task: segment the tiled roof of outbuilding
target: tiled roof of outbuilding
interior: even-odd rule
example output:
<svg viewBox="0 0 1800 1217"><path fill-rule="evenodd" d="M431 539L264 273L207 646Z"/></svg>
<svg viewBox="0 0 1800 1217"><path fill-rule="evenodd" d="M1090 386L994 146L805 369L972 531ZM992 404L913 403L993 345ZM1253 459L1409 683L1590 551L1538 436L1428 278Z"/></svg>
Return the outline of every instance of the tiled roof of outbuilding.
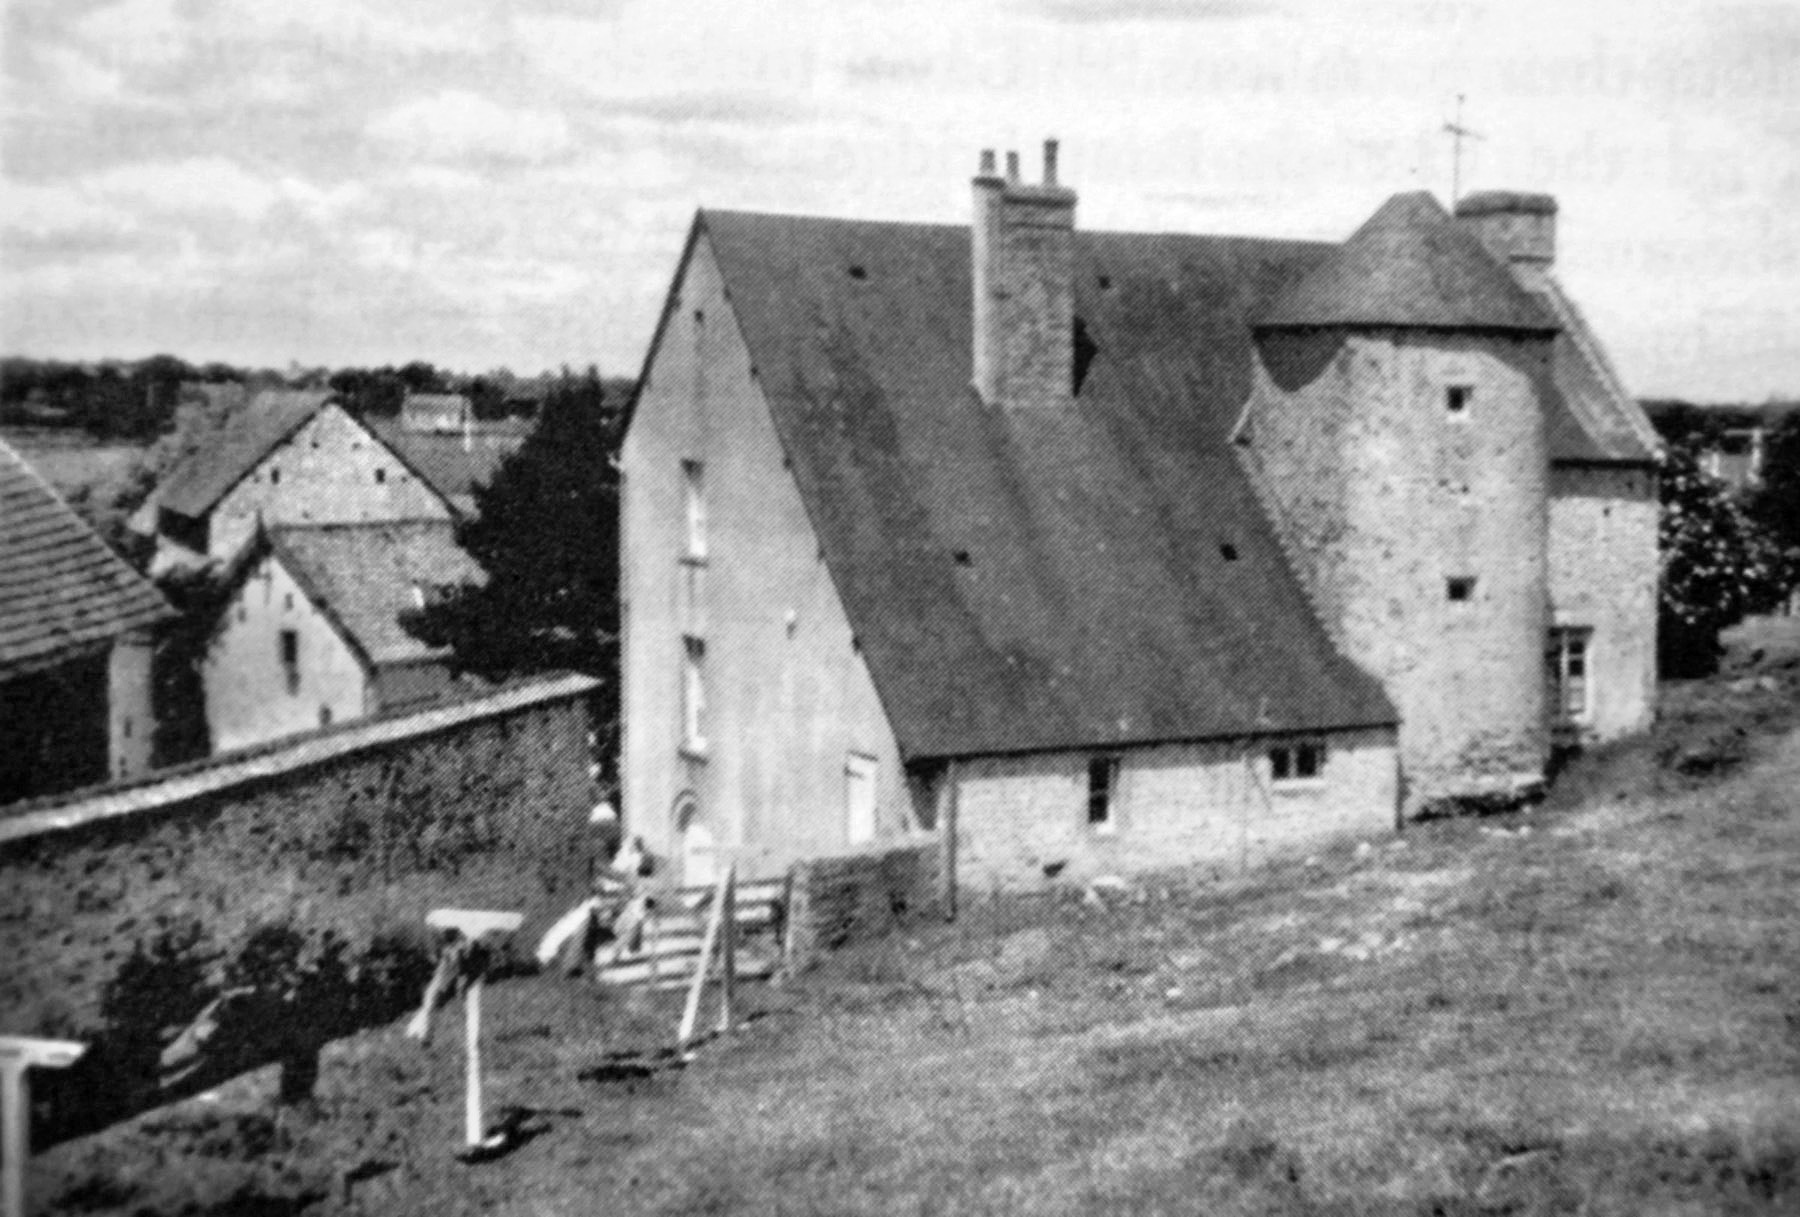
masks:
<svg viewBox="0 0 1800 1217"><path fill-rule="evenodd" d="M1559 329L1559 321L1538 304L1486 250L1472 233L1458 225L1429 192L1394 195L1343 244L1309 274L1280 295L1254 319L1262 326L1295 327L1360 325L1549 332Z"/></svg>
<svg viewBox="0 0 1800 1217"><path fill-rule="evenodd" d="M1076 748L1391 724L1397 716L1375 681L1337 654L1313 616L1225 439L1252 382L1249 314L1329 254L1331 246L1245 239L1078 233L1077 310L1099 350L1074 410L998 411L971 394L969 230L708 211L696 223L712 239L747 345L832 575L904 754L922 757Z"/></svg>
<svg viewBox="0 0 1800 1217"><path fill-rule="evenodd" d="M156 492L157 506L191 518L202 518L276 447L286 441L331 401L333 394L324 390L264 390L232 416L210 442L178 465Z"/></svg>
<svg viewBox="0 0 1800 1217"><path fill-rule="evenodd" d="M156 623L173 614L160 594L110 549L11 447L0 441L0 679L53 664L71 652Z"/></svg>
<svg viewBox="0 0 1800 1217"><path fill-rule="evenodd" d="M391 523L282 527L269 530L268 544L286 569L374 667L420 660L440 653L402 628L400 615L418 607L418 596L445 587L486 578L479 565L455 543L454 526L449 522L415 521Z"/></svg>

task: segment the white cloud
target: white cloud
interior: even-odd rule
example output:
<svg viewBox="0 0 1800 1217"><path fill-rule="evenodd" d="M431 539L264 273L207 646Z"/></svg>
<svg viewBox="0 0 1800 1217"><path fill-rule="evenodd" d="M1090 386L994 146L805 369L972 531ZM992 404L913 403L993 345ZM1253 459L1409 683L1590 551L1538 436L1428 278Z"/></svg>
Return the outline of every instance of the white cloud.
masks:
<svg viewBox="0 0 1800 1217"><path fill-rule="evenodd" d="M95 10L74 24L74 32L86 45L114 65L126 67L165 66L178 60L188 51L195 27L177 14L175 0L120 0L114 4Z"/></svg>
<svg viewBox="0 0 1800 1217"><path fill-rule="evenodd" d="M174 162L126 164L82 180L86 190L112 202L159 213L222 213L253 220L267 212L282 196L279 187L224 157L203 157Z"/></svg>
<svg viewBox="0 0 1800 1217"><path fill-rule="evenodd" d="M573 144L568 122L560 112L540 109L508 109L484 97L464 90L450 89L396 107L373 119L366 130L370 138L425 159L453 161L473 157L526 161L543 161L565 152Z"/></svg>

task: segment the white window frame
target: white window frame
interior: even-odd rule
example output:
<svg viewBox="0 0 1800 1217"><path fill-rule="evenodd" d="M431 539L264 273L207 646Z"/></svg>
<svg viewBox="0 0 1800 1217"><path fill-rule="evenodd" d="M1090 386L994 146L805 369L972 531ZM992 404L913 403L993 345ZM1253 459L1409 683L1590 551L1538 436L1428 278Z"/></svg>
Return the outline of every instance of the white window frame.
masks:
<svg viewBox="0 0 1800 1217"><path fill-rule="evenodd" d="M1553 722L1560 724L1585 725L1591 721L1593 705L1593 628L1579 625L1552 626L1547 643L1546 652ZM1570 709L1571 666L1579 661L1580 671L1574 678L1579 680L1580 696L1578 708Z"/></svg>
<svg viewBox="0 0 1800 1217"><path fill-rule="evenodd" d="M1330 752L1328 742L1321 738L1308 738L1291 740L1271 745L1267 751L1271 788L1278 791L1302 791L1319 789L1324 787Z"/></svg>
<svg viewBox="0 0 1800 1217"><path fill-rule="evenodd" d="M681 718L682 750L690 755L703 756L707 753L706 724L705 663L706 645L702 639L684 634L682 648Z"/></svg>
<svg viewBox="0 0 1800 1217"><path fill-rule="evenodd" d="M683 559L693 562L705 562L708 553L707 520L704 480L704 464L697 460L682 460L681 464L682 480L684 531Z"/></svg>

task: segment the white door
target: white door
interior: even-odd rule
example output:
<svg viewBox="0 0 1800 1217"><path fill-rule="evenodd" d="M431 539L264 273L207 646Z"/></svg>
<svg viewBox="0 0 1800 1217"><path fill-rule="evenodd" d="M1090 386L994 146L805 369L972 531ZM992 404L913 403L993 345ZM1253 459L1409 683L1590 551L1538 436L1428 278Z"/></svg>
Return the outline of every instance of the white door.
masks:
<svg viewBox="0 0 1800 1217"><path fill-rule="evenodd" d="M846 760L846 789L847 837L850 844L857 845L874 839L876 831L877 781L877 763L873 758L852 754Z"/></svg>
<svg viewBox="0 0 1800 1217"><path fill-rule="evenodd" d="M703 823L691 818L681 831L681 861L682 867L681 884L686 887L712 887L717 881L714 837Z"/></svg>

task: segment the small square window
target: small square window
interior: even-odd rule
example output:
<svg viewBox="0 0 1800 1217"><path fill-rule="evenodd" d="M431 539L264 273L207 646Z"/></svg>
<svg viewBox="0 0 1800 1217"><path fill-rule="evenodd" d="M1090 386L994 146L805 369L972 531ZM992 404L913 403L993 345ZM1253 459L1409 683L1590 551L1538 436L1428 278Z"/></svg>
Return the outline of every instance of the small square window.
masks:
<svg viewBox="0 0 1800 1217"><path fill-rule="evenodd" d="M1473 399L1473 387L1466 385L1453 385L1447 387L1445 393L1445 404L1448 414L1454 417L1465 417Z"/></svg>
<svg viewBox="0 0 1800 1217"><path fill-rule="evenodd" d="M1446 594L1449 601L1455 603L1463 603L1473 600L1476 583L1475 576L1455 576L1446 580Z"/></svg>
<svg viewBox="0 0 1800 1217"><path fill-rule="evenodd" d="M1088 825L1098 832L1112 832L1116 827L1116 797L1119 760L1113 757L1097 757L1088 762L1086 811Z"/></svg>
<svg viewBox="0 0 1800 1217"><path fill-rule="evenodd" d="M1318 741L1303 741L1274 747L1269 750L1271 778L1276 784L1310 782L1322 780L1326 757L1326 745Z"/></svg>

